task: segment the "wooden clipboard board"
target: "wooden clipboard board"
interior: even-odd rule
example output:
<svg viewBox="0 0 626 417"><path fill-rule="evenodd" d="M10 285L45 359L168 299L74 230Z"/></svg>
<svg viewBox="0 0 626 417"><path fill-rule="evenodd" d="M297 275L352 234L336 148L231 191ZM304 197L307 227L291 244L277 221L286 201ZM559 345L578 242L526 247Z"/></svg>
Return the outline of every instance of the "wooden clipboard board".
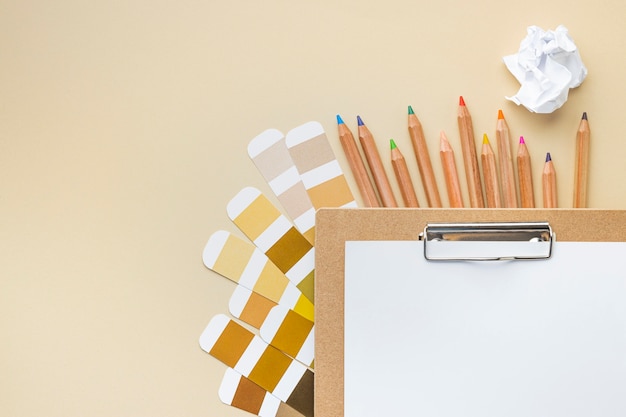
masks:
<svg viewBox="0 0 626 417"><path fill-rule="evenodd" d="M548 221L559 241L612 242L626 241L626 210L570 209L355 209L342 209L330 208L318 210L316 220L316 270L315 297L316 301L315 380L315 414L321 416L344 417L344 302L345 242L353 240L416 240L427 223L476 222L523 222Z"/></svg>

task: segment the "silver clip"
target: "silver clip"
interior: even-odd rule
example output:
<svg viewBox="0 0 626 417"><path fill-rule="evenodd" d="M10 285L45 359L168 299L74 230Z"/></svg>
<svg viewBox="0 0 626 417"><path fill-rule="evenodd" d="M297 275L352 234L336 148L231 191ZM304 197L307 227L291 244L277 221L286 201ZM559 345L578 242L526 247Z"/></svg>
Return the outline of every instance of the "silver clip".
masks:
<svg viewBox="0 0 626 417"><path fill-rule="evenodd" d="M508 223L450 223L428 224L418 238L424 241L424 255L427 260L511 260L544 259L550 258L552 253L552 244L555 237L548 222Z"/></svg>

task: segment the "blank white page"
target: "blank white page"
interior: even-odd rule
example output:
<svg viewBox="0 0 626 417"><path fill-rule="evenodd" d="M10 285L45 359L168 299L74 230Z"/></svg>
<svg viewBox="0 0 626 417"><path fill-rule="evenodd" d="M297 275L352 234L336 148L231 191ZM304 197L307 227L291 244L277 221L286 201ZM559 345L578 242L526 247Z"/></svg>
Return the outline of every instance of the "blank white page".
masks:
<svg viewBox="0 0 626 417"><path fill-rule="evenodd" d="M626 243L603 243L555 242L552 259L527 261L461 262L429 262L423 258L423 243L419 241L348 241L345 247L345 417L411 416L430 417L626 417Z"/></svg>

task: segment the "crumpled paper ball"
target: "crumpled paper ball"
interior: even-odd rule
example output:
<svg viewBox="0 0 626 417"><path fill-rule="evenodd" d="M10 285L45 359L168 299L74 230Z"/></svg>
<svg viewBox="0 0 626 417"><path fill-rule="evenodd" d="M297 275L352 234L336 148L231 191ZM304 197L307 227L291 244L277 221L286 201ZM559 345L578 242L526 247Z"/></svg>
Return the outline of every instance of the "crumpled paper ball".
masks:
<svg viewBox="0 0 626 417"><path fill-rule="evenodd" d="M578 50L566 27L560 25L554 30L545 31L537 26L531 26L527 28L527 37L521 41L518 53L502 57L507 69L517 78L521 86L517 94L507 99L525 107L531 112L542 113L550 113L562 106L568 98L569 89L579 86L587 76L587 69L583 63Z"/></svg>

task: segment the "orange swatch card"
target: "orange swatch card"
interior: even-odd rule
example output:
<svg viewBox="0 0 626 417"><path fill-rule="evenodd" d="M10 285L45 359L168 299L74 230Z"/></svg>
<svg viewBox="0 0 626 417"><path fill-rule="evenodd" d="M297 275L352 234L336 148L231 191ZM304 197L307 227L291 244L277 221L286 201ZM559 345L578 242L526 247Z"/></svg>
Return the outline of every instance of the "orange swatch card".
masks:
<svg viewBox="0 0 626 417"><path fill-rule="evenodd" d="M231 368L227 368L219 389L219 396L221 401L226 404L261 417L301 417L303 415L284 403L261 387L240 374Z"/></svg>
<svg viewBox="0 0 626 417"><path fill-rule="evenodd" d="M302 292L312 302L314 298L314 247L293 225L270 200L257 189L252 187L246 187L230 200L227 206L227 212L229 217L240 229Z"/></svg>
<svg viewBox="0 0 626 417"><path fill-rule="evenodd" d="M315 210L285 143L285 137L281 132L275 129L268 129L252 139L248 146L248 154L298 229L307 239L313 245L314 243Z"/></svg>
<svg viewBox="0 0 626 417"><path fill-rule="evenodd" d="M209 239L203 251L203 262L208 268L248 289L257 293L277 303L285 306L312 320L314 316L314 307L312 302L294 285L289 280L281 270L274 264L254 245L248 241L239 238L226 231L216 231Z"/></svg>
<svg viewBox="0 0 626 417"><path fill-rule="evenodd" d="M261 326L260 331L261 338L273 346L277 348L291 357L308 366L313 368L314 356L314 323L295 312L283 306L278 305L271 309L271 310Z"/></svg>
<svg viewBox="0 0 626 417"><path fill-rule="evenodd" d="M313 415L313 387L314 381L313 372L304 365L288 356L276 348L268 344L249 330L223 314L219 314L213 317L200 337L200 345L202 349L293 408L305 415Z"/></svg>
<svg viewBox="0 0 626 417"><path fill-rule="evenodd" d="M323 207L341 207L345 208L358 207L356 202L321 124L312 120L289 131L286 136L286 145L293 160L312 203L316 209Z"/></svg>

